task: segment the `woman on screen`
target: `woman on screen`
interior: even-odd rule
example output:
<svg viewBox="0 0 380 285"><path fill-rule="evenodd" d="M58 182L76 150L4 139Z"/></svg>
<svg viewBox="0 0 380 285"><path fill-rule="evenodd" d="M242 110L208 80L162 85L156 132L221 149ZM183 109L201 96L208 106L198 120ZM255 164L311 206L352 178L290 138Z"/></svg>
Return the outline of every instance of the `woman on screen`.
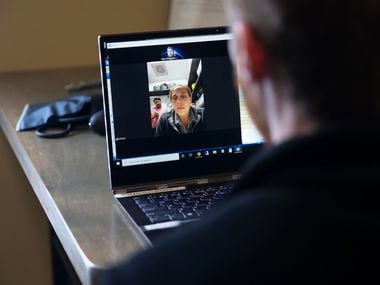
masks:
<svg viewBox="0 0 380 285"><path fill-rule="evenodd" d="M203 130L204 126L203 121L203 117L204 109L192 106L192 94L190 88L186 85L178 85L171 89L169 93L169 99L172 106L172 110L166 113L162 114L159 120L156 130L156 136L163 136L183 134L191 133Z"/></svg>

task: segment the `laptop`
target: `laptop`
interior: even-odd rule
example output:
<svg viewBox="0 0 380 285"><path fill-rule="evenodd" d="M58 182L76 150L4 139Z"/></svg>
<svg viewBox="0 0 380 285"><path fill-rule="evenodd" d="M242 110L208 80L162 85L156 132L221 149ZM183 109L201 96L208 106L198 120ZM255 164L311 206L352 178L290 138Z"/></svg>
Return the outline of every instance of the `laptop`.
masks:
<svg viewBox="0 0 380 285"><path fill-rule="evenodd" d="M182 224L199 220L210 212L221 201L228 198L234 183L240 178L239 170L244 161L262 146L263 139L252 123L244 103L244 97L236 90L233 76L234 72L228 54L228 43L232 38L226 27L218 27L145 33L114 35L102 35L98 38L106 128L110 183L114 196L125 211L145 233L176 227Z"/></svg>

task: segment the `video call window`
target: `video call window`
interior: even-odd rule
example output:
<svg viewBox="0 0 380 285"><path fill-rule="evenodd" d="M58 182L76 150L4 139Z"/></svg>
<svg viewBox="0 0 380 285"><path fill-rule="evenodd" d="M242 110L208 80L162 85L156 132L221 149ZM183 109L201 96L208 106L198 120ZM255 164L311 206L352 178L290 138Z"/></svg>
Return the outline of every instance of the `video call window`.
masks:
<svg viewBox="0 0 380 285"><path fill-rule="evenodd" d="M150 118L154 136L166 136L194 133L204 130L204 119L205 97L202 76L202 63L201 59L184 59L184 60L149 62L147 64L149 97L150 107Z"/></svg>
<svg viewBox="0 0 380 285"><path fill-rule="evenodd" d="M165 53L167 46L149 47L150 53L143 53L138 49L121 49L109 50L110 64L110 85L112 89L112 103L114 134L114 160L144 156L148 156L224 146L241 144L241 127L238 95L234 87L232 66L227 54L225 42L209 42L197 44L191 43L191 47L186 45L174 46L177 56L169 59ZM206 55L201 58L197 55Z"/></svg>

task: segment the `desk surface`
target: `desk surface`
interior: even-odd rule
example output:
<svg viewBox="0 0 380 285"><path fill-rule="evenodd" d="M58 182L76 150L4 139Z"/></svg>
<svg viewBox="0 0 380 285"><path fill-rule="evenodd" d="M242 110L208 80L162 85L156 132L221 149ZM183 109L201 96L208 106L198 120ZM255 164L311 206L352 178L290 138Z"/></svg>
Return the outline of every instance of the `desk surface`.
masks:
<svg viewBox="0 0 380 285"><path fill-rule="evenodd" d="M64 248L79 277L84 284L95 284L103 267L129 257L137 251L150 245L137 228L118 206L109 187L105 138L98 135L89 130L82 130L62 139L40 139L32 132L23 132L19 133L15 131L16 124L25 104L41 103L69 96L63 89L66 84L83 80L92 80L98 78L98 68L77 68L73 69L0 74L0 124L31 184L49 220Z"/></svg>

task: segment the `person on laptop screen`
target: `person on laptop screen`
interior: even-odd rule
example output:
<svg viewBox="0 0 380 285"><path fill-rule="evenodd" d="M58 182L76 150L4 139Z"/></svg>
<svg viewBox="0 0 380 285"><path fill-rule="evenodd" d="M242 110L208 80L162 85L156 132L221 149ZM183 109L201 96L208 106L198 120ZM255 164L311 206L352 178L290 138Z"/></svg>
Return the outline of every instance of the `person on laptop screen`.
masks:
<svg viewBox="0 0 380 285"><path fill-rule="evenodd" d="M171 60L180 59L184 58L172 47L170 46L166 48L165 58L164 56L163 60Z"/></svg>
<svg viewBox="0 0 380 285"><path fill-rule="evenodd" d="M155 105L151 107L151 125L153 129L156 129L159 119L160 118L162 114L166 112L166 108L162 105L162 101L160 97L156 97L153 100L153 104Z"/></svg>
<svg viewBox="0 0 380 285"><path fill-rule="evenodd" d="M178 229L177 233L162 239L152 248L134 257L128 262L114 267L105 273L105 284L231 284L343 284L347 283L366 284L380 284L380 278L377 259L380 253L380 159L378 149L380 145L380 69L379 54L380 0L229 0L227 6L231 19L234 38L231 42L230 55L237 69L237 74L252 117L264 136L267 146L246 165L243 177L237 185L231 198L201 221Z"/></svg>
<svg viewBox="0 0 380 285"><path fill-rule="evenodd" d="M169 98L172 108L172 110L166 113L162 114L158 122L156 130L156 136L166 136L191 133L197 132L204 129L203 118L204 114L204 109L202 108L192 106L192 93L189 87L185 85L178 85L170 90L169 94Z"/></svg>

